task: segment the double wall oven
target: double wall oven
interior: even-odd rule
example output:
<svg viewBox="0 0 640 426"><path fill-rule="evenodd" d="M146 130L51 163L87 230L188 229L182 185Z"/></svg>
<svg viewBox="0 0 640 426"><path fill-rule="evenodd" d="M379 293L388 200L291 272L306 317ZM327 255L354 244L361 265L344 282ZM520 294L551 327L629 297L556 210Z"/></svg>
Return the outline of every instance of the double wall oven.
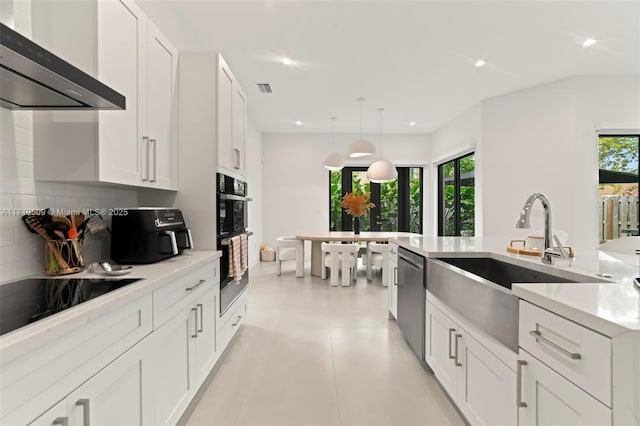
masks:
<svg viewBox="0 0 640 426"><path fill-rule="evenodd" d="M232 237L244 234L248 236L253 234L247 230L248 224L248 208L247 203L252 200L248 196L247 183L243 180L221 173L217 173L217 248L223 253L220 262L221 271L220 294L220 316L224 313L238 296L246 289L249 281L249 273L247 269L239 283L235 283L229 275L229 242Z"/></svg>

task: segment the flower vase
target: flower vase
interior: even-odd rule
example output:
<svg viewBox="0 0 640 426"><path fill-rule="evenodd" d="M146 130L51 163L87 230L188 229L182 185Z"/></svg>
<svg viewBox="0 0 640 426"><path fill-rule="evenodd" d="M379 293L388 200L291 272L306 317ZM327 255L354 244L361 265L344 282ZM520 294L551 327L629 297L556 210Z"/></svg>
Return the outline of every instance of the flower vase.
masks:
<svg viewBox="0 0 640 426"><path fill-rule="evenodd" d="M354 234L356 235L360 234L360 218L356 216L356 217L353 218L353 226Z"/></svg>

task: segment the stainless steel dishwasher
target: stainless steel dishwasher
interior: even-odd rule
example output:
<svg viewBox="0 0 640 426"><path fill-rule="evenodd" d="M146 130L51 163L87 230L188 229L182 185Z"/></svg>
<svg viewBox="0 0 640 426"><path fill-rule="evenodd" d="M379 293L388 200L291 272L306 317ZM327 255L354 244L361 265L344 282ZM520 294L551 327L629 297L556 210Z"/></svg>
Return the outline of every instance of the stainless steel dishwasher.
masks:
<svg viewBox="0 0 640 426"><path fill-rule="evenodd" d="M397 323L409 345L421 361L424 361L424 349L425 301L425 258L401 247L398 248L398 276L397 280L398 290L397 313Z"/></svg>

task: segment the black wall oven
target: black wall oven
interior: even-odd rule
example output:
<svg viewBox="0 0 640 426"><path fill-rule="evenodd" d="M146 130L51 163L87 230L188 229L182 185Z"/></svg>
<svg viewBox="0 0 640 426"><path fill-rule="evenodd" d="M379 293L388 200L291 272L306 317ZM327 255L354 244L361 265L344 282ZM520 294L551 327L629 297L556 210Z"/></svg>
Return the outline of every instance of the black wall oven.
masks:
<svg viewBox="0 0 640 426"><path fill-rule="evenodd" d="M247 203L252 200L247 196L248 191L247 182L218 172L217 177L217 248L223 253L220 261L221 271L220 294L220 316L224 313L238 296L246 289L249 281L249 270L245 271L240 282L236 283L229 275L229 244L232 237L244 234L253 235L247 230L248 224L248 212Z"/></svg>

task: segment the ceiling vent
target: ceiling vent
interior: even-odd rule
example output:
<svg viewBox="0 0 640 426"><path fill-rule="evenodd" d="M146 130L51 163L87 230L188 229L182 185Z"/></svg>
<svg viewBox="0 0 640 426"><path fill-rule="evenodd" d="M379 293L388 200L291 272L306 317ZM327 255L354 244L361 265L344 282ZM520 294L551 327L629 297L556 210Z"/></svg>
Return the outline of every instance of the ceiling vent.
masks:
<svg viewBox="0 0 640 426"><path fill-rule="evenodd" d="M272 91L271 87L269 83L258 83L257 85L260 92L263 93L272 93Z"/></svg>

